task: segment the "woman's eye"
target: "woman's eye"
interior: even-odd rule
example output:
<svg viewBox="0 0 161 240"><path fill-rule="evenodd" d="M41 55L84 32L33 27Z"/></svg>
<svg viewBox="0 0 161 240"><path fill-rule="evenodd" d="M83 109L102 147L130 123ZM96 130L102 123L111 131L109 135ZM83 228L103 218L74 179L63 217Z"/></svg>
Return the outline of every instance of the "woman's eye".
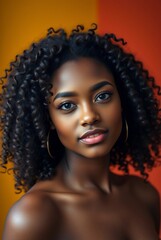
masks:
<svg viewBox="0 0 161 240"><path fill-rule="evenodd" d="M72 110L76 108L76 105L72 103L68 102L61 104L58 108L58 109L68 111Z"/></svg>
<svg viewBox="0 0 161 240"><path fill-rule="evenodd" d="M108 100L111 96L113 94L110 92L104 92L99 94L98 94L95 99L96 102L104 102Z"/></svg>

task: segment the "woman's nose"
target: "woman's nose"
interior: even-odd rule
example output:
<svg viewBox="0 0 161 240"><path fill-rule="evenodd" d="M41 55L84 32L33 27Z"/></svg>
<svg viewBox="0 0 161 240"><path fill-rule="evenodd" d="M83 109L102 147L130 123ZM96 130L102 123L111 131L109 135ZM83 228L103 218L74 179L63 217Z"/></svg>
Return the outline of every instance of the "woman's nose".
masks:
<svg viewBox="0 0 161 240"><path fill-rule="evenodd" d="M91 125L99 121L100 120L100 116L97 111L93 109L90 107L86 107L86 108L82 110L81 116L80 119L80 123L82 126Z"/></svg>

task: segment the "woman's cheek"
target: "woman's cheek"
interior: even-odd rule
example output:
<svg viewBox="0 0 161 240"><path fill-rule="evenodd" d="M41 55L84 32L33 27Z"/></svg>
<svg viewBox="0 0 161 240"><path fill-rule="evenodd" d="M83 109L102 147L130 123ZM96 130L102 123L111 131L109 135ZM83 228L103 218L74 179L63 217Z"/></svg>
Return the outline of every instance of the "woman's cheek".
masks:
<svg viewBox="0 0 161 240"><path fill-rule="evenodd" d="M108 118L109 128L111 128L111 130L115 136L116 139L114 140L117 140L121 133L122 129L122 114L121 105L119 104L115 104L108 113L107 116L108 114Z"/></svg>

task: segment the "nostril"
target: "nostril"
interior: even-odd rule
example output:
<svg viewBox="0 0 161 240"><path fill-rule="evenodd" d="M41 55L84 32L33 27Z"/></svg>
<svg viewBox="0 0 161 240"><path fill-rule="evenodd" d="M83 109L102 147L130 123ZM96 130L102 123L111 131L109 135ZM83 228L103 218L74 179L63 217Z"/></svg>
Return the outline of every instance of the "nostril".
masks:
<svg viewBox="0 0 161 240"><path fill-rule="evenodd" d="M84 126L88 125L92 125L98 122L99 122L100 117L98 116L100 115L95 115L91 116L84 116L81 120L81 125Z"/></svg>

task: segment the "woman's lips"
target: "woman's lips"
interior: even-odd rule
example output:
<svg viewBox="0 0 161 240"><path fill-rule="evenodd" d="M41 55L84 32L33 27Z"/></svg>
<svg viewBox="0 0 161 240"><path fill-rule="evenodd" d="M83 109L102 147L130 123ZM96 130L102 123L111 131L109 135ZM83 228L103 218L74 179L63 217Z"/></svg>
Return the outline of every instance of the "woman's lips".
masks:
<svg viewBox="0 0 161 240"><path fill-rule="evenodd" d="M90 131L85 133L84 136L79 139L82 143L89 144L89 145L92 144L100 143L101 142L106 138L108 131L102 131L104 130L99 131L97 130L93 130L95 131Z"/></svg>

